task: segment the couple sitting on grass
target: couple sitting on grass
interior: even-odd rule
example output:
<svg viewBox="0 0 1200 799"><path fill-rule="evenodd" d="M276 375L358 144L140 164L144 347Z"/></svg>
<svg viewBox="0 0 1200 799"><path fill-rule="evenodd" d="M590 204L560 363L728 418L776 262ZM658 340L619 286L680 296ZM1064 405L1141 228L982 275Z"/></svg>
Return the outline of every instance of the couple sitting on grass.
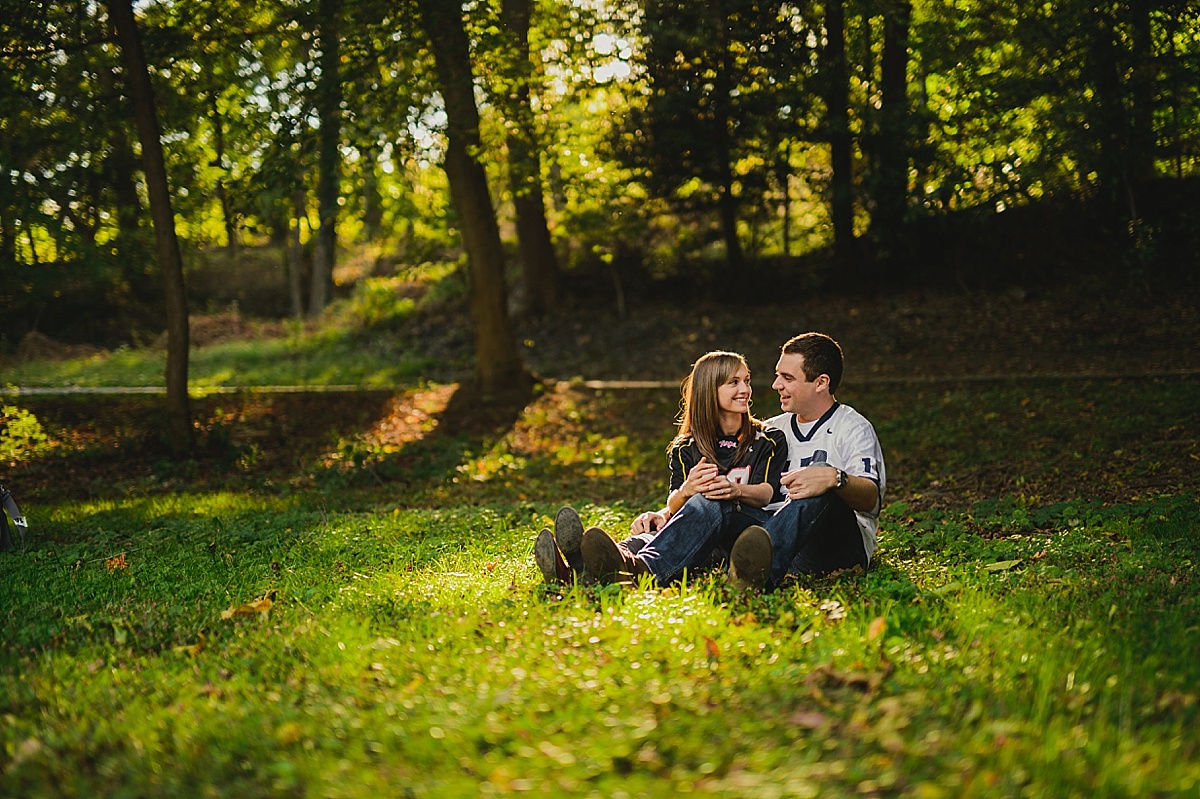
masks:
<svg viewBox="0 0 1200 799"><path fill-rule="evenodd" d="M600 528L585 529L575 510L564 506L555 517L554 531L542 530L535 541L534 558L548 583L583 579L605 583L649 577L660 587L715 561L728 561L730 579L740 586L772 590L789 574L823 574L869 564L876 548L877 521L886 485L881 445L869 420L834 397L843 372L842 350L835 340L821 333L804 333L784 343L772 386L779 394L783 413L764 422L750 414L750 374L743 355L711 351L697 360L682 387L683 401L678 433L669 448L670 490L666 508L641 514L632 522L630 538L618 543Z"/></svg>

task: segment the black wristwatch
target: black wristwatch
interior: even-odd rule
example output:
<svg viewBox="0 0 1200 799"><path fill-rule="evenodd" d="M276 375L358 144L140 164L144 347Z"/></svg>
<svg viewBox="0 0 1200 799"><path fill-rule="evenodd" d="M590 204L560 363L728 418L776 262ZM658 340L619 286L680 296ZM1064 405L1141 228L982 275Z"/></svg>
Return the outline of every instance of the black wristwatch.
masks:
<svg viewBox="0 0 1200 799"><path fill-rule="evenodd" d="M841 469L838 469L838 476L837 483L834 490L842 490L848 483L848 476L845 470Z"/></svg>

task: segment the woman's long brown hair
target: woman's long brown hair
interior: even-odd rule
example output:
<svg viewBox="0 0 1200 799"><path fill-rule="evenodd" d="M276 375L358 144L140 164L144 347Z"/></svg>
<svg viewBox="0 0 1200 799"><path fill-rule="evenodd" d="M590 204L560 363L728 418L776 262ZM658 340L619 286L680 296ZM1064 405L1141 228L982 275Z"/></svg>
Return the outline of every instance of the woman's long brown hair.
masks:
<svg viewBox="0 0 1200 799"><path fill-rule="evenodd" d="M701 356L694 364L691 372L681 385L681 411L678 421L678 431L667 451L691 437L695 440L699 452L713 464L719 463L717 456L717 440L721 433L718 388L725 383L743 366L748 367L743 356L734 352L714 351ZM740 460L753 443L755 430L761 428L762 423L747 412L743 416L734 463Z"/></svg>

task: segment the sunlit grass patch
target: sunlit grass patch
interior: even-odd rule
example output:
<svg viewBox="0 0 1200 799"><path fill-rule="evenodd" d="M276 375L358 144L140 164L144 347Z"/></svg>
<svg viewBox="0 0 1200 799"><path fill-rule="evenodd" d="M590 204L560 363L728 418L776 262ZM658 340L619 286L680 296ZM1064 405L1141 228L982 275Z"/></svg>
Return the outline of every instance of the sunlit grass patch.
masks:
<svg viewBox="0 0 1200 799"><path fill-rule="evenodd" d="M936 413L908 415L892 409L910 401L882 390L861 397L895 452L896 485L882 516L879 557L868 572L790 581L773 594L738 591L720 571L695 573L671 588L544 585L531 557L533 539L563 503L615 535L665 495L663 460L675 392L604 394L569 385L544 392L507 428L446 434L451 385L422 384L398 395L382 414L329 439L372 457L337 468L313 490L190 490L114 482L87 499L28 505L34 525L27 551L0 555L6 602L0 620L0 795L474 796L496 794L675 796L685 792L729 796L1190 796L1200 784L1200 748L1191 732L1200 714L1200 611L1195 573L1200 505L1190 491L1175 490L1177 467L1125 469L1138 453L1190 460L1188 391L1175 384L1147 388L1171 419L1154 428L1150 411L1137 411L1142 438L1133 438L1116 394L1097 395L1093 411L1053 386L939 392ZM1084 422L1052 425L1064 457L1033 457L1050 446L1009 413L1043 412L1059 402ZM223 406L225 423L250 425L275 407L265 403L250 410ZM986 440L988 425L1002 425L1004 436Z"/></svg>

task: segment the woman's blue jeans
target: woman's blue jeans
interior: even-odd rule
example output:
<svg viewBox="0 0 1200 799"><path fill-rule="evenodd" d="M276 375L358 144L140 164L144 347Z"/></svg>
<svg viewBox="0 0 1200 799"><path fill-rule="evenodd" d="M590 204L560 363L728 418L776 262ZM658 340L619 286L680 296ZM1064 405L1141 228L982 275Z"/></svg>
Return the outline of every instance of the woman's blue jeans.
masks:
<svg viewBox="0 0 1200 799"><path fill-rule="evenodd" d="M769 512L733 501L707 499L701 495L693 495L665 526L636 551L636 556L643 561L660 586L664 586L683 575L684 569L693 570L708 564L714 551L721 549L728 551L737 537L746 527L756 524L764 525L770 517ZM625 544L632 550L637 547L627 545L640 543L638 535Z"/></svg>

